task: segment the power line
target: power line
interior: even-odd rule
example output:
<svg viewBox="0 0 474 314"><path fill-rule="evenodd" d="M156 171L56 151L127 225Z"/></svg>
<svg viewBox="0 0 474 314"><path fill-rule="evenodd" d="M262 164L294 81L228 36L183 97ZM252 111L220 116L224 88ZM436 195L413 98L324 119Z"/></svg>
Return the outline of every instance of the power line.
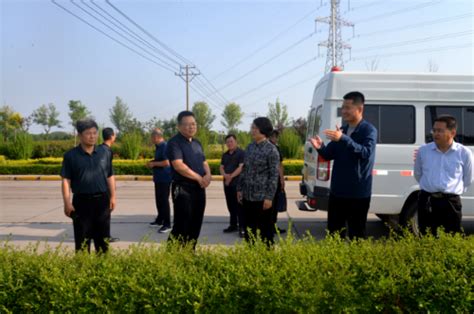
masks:
<svg viewBox="0 0 474 314"><path fill-rule="evenodd" d="M230 103L230 101L225 97L223 95L213 84L208 78L207 76L203 74L203 77L207 83L208 84L210 85L217 95L218 95L223 99L226 104Z"/></svg>
<svg viewBox="0 0 474 314"><path fill-rule="evenodd" d="M248 55L244 57L229 67L219 73L212 78L213 81L219 77L233 69L252 57L262 50L266 48L283 35L296 26L312 15L322 7L325 5L321 4L319 7L306 14L295 22L295 23L291 25L287 28L280 32Z"/></svg>
<svg viewBox="0 0 474 314"><path fill-rule="evenodd" d="M138 45L134 42L108 25L92 14L76 3L72 0L70 2L88 15L90 16L114 32L121 37L142 50L143 51L167 65L171 69L173 69L173 65L172 65L146 50L142 47Z"/></svg>
<svg viewBox="0 0 474 314"><path fill-rule="evenodd" d="M343 14L349 13L353 11L355 11L361 9L370 7L382 4L386 4L386 1L384 0L375 0L375 1L362 5L353 8L349 8L348 10L343 12Z"/></svg>
<svg viewBox="0 0 474 314"><path fill-rule="evenodd" d="M222 90L236 83L264 66L290 50L304 42L312 37L315 33L316 32L312 32L289 46L276 54L257 66L253 68L237 78L218 88L218 90Z"/></svg>
<svg viewBox="0 0 474 314"><path fill-rule="evenodd" d="M51 0L51 2L63 10L81 21L92 28L120 45L128 49L136 54L162 68L171 72L173 72L173 69L171 69L164 65L153 60L131 47L117 39L111 36L105 32L93 25L87 21L66 8L59 4L54 0Z"/></svg>
<svg viewBox="0 0 474 314"><path fill-rule="evenodd" d="M179 67L180 63L172 58L162 51L131 29L126 25L116 18L106 10L97 4L92 0L91 3L101 11L119 24L119 25L116 24L96 10L88 5L84 0L80 1L87 6L92 10L101 16L112 24L119 28L126 33L147 46L151 49L158 53L172 62L177 64Z"/></svg>
<svg viewBox="0 0 474 314"><path fill-rule="evenodd" d="M433 1L426 3L418 4L413 6L402 9L396 10L382 14L363 19L364 20L357 21L353 23L358 24L369 22L387 17L405 13L407 12L416 10L424 8L431 6L436 5L442 2L444 0L435 0L437 1Z"/></svg>
<svg viewBox="0 0 474 314"><path fill-rule="evenodd" d="M360 34L348 39L349 41L355 39L362 37L370 37L379 34L384 34L397 31L415 28L431 25L450 22L453 21L457 21L464 18L472 17L474 15L471 13L467 14L465 14L451 17L438 19L419 23L404 26L390 29L382 30L366 33L364 33Z"/></svg>
<svg viewBox="0 0 474 314"><path fill-rule="evenodd" d="M242 108L247 107L253 105L262 100L275 95L283 92L310 81L321 77L322 74L325 74L322 72L315 75L311 75L311 76L304 79L284 88L277 91L274 91L270 93L265 96L259 98L243 106L242 107Z"/></svg>
<svg viewBox="0 0 474 314"><path fill-rule="evenodd" d="M448 38L454 38L473 34L473 30L469 30L469 31L450 33L437 36L433 36L406 41L388 44L382 45L373 46L364 48L364 51L376 49L386 48L390 48L404 46L414 44L424 43L425 42L438 40Z"/></svg>
<svg viewBox="0 0 474 314"><path fill-rule="evenodd" d="M445 46L433 48L424 49L408 51L396 53L383 54L367 56L363 56L359 57L358 56L347 61L357 61L366 59L370 59L382 57L387 57L416 54L427 52L435 53L440 51L456 49L461 48L473 47L473 42L467 43L459 45L455 45Z"/></svg>
<svg viewBox="0 0 474 314"><path fill-rule="evenodd" d="M293 72L302 67L316 60L319 57L314 57L300 64L281 74L280 74L269 80L256 87L249 90L233 98L234 100L240 98L249 94L279 79L288 74Z"/></svg>
<svg viewBox="0 0 474 314"><path fill-rule="evenodd" d="M193 65L195 64L191 61L190 61L162 42L136 22L122 11L112 4L109 0L105 0L106 3L122 16L148 36L173 55L185 63L186 64Z"/></svg>

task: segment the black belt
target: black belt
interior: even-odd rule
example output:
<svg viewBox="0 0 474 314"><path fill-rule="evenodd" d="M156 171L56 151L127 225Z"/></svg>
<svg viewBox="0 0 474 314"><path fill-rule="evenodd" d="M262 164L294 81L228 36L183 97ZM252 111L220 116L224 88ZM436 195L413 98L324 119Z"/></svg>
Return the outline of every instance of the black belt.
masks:
<svg viewBox="0 0 474 314"><path fill-rule="evenodd" d="M73 196L75 196L82 199L94 199L103 197L108 193L104 192L102 192L100 193L87 194L83 193L76 194Z"/></svg>
<svg viewBox="0 0 474 314"><path fill-rule="evenodd" d="M446 193L438 192L432 193L424 191L421 192L427 194L431 197L440 199L443 198L450 198L460 196L456 194Z"/></svg>

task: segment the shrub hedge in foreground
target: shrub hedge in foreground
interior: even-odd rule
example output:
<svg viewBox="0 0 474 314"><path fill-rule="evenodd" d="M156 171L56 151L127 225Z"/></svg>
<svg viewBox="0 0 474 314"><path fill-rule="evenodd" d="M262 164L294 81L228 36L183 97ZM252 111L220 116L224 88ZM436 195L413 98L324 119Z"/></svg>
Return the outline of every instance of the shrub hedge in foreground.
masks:
<svg viewBox="0 0 474 314"><path fill-rule="evenodd" d="M186 249L140 245L124 251L113 250L105 256L67 253L60 249L39 253L34 250L15 250L4 244L0 251L0 312L151 312L176 313L203 312L226 313L252 313L256 312L277 313L381 312L388 313L417 312L448 313L471 313L474 309L474 237L449 236L441 234L439 240L429 236L419 240L409 235L405 238L374 241L369 240L349 243L338 239L328 239L317 242L309 239L296 241L291 239L283 240L271 251L259 243L254 247L239 245L231 247L198 247L196 254Z"/></svg>
<svg viewBox="0 0 474 314"><path fill-rule="evenodd" d="M20 160L16 161L8 160L0 162L0 175L59 175L60 172L62 159L60 158L43 158L45 159L27 160ZM153 173L145 165L148 160L113 160L115 175L150 175ZM303 164L303 160L286 160L283 162L285 170L285 175L301 175ZM213 175L219 175L220 160L214 159L208 160Z"/></svg>

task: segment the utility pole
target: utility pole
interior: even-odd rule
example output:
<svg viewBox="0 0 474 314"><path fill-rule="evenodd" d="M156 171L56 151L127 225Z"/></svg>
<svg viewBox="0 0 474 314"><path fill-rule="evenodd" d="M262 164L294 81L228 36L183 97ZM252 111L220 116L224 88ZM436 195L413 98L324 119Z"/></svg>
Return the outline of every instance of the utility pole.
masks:
<svg viewBox="0 0 474 314"><path fill-rule="evenodd" d="M181 77L186 84L186 110L189 111L189 83L198 75L200 75L200 72L197 72L189 71L196 68L195 66L191 66L187 65L185 66L180 66L180 71L179 73L175 73L175 75Z"/></svg>
<svg viewBox="0 0 474 314"><path fill-rule="evenodd" d="M318 22L323 23L329 24L329 36L327 41L322 42L317 46L323 46L327 48L327 55L325 71L326 73L330 71L332 67L340 67L342 70L344 66L343 53L343 49L351 49L350 45L342 41L342 26L346 26L354 28L354 24L350 22L344 20L340 17L340 13L339 8L340 0L331 0L331 15L328 17L316 18L316 26Z"/></svg>

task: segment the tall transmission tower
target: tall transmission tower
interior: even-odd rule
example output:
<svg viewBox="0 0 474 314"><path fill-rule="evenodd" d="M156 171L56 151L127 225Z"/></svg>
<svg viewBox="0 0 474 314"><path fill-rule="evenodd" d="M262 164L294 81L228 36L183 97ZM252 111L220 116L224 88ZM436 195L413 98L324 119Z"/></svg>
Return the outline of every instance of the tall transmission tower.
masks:
<svg viewBox="0 0 474 314"><path fill-rule="evenodd" d="M322 46L327 48L327 57L325 71L326 73L330 71L332 67L339 67L342 69L344 68L343 51L345 49L351 49L350 45L342 41L342 26L354 27L353 23L343 20L340 15L339 4L340 6L340 0L331 0L331 15L328 17L316 18L316 28L318 22L321 23L329 24L329 36L327 41L320 42L318 46Z"/></svg>

